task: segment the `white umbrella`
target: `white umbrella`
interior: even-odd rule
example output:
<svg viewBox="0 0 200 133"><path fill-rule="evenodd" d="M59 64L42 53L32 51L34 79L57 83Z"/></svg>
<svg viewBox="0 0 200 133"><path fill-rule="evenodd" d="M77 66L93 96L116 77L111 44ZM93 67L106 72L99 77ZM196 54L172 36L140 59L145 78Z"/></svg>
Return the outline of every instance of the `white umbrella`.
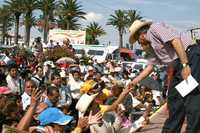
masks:
<svg viewBox="0 0 200 133"><path fill-rule="evenodd" d="M63 57L59 59L55 62L58 64L64 64L71 63L75 63L75 60L69 57Z"/></svg>

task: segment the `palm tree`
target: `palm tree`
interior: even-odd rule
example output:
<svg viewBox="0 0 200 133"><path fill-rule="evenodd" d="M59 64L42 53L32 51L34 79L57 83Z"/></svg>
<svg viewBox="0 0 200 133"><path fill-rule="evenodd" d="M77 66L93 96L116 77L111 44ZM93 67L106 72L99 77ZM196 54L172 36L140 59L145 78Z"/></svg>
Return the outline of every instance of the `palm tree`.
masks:
<svg viewBox="0 0 200 133"><path fill-rule="evenodd" d="M80 28L81 24L79 22L78 24L78 19L77 18L73 18L68 16L69 17L64 17L60 15L59 15L57 20L58 26L59 27L62 29L69 30L75 30Z"/></svg>
<svg viewBox="0 0 200 133"><path fill-rule="evenodd" d="M38 0L38 6L41 11L42 9L43 15L42 17L44 21L44 25L43 29L44 28L43 32L44 34L43 33L44 37L43 35L44 39L43 37L45 44L47 41L47 37L49 30L49 25L50 21L53 21L53 13L57 6L57 4L56 0Z"/></svg>
<svg viewBox="0 0 200 133"><path fill-rule="evenodd" d="M115 10L115 14L114 15L110 15L110 18L108 20L107 25L111 25L115 27L119 32L119 48L122 48L123 46L123 35L126 31L127 26L128 22L128 17L127 19L126 11L123 11L119 9L120 10Z"/></svg>
<svg viewBox="0 0 200 133"><path fill-rule="evenodd" d="M105 31L98 23L94 22L92 23L91 23L87 26L86 31L88 38L85 38L89 40L86 40L88 44L97 44L98 42L97 37L101 37L99 36L104 35L107 33Z"/></svg>
<svg viewBox="0 0 200 133"><path fill-rule="evenodd" d="M137 10L129 10L127 11L128 23L129 28L130 27L132 23L136 20L140 20L144 17L140 16L140 14L141 13L137 12Z"/></svg>
<svg viewBox="0 0 200 133"><path fill-rule="evenodd" d="M58 17L58 23L59 27L63 28L61 29L71 30L78 29L80 26L79 22L78 24L79 19L85 19L84 15L86 14L86 13L82 11L82 5L79 4L77 0L62 0L64 1L60 1L60 6L58 12L57 11Z"/></svg>
<svg viewBox="0 0 200 133"><path fill-rule="evenodd" d="M18 44L19 30L19 23L20 17L23 11L22 10L22 1L20 0L6 0L5 2L8 7L8 8L13 15L14 15L15 19L15 36L14 43L17 44Z"/></svg>
<svg viewBox="0 0 200 133"><path fill-rule="evenodd" d="M12 22L11 14L10 13L7 6L5 5L1 7L0 8L0 27L2 39L1 43L2 41L2 44L5 44L5 38L8 37L8 31L11 30ZM8 41L7 42L8 44Z"/></svg>
<svg viewBox="0 0 200 133"><path fill-rule="evenodd" d="M140 20L144 17L140 16L140 13L136 11L138 10L129 10L127 11L128 21L128 26L127 24L128 28L129 28L134 21L136 20ZM130 45L130 49L133 49L133 45Z"/></svg>
<svg viewBox="0 0 200 133"><path fill-rule="evenodd" d="M38 8L37 0L22 0L23 5L22 3L23 12L25 16L24 18L25 18L24 22L25 21L24 25L25 23L25 43L28 47L29 46L30 38L30 34L31 28L35 23L35 17L33 15L33 11Z"/></svg>

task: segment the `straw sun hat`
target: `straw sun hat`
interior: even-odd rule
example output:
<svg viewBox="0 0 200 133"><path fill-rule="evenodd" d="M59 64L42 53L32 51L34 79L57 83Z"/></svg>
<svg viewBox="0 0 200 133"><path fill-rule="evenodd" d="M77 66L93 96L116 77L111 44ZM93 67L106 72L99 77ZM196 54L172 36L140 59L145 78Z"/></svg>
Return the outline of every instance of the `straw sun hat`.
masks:
<svg viewBox="0 0 200 133"><path fill-rule="evenodd" d="M136 42L136 38L134 37L137 31L144 26L149 25L153 24L152 23L152 21L147 21L139 20L135 20L132 24L129 29L130 35L129 40L130 44L132 44Z"/></svg>
<svg viewBox="0 0 200 133"><path fill-rule="evenodd" d="M79 114L83 116L92 102L96 97L98 94L98 93L90 95L89 95L86 93L82 95L78 101L75 107L75 108L81 113Z"/></svg>

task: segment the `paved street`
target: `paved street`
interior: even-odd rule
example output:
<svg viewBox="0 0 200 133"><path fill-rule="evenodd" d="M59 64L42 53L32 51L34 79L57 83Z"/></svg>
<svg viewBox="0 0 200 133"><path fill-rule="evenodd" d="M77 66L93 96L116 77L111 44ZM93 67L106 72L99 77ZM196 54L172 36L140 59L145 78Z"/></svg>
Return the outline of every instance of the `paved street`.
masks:
<svg viewBox="0 0 200 133"><path fill-rule="evenodd" d="M152 115L150 124L146 126L136 133L161 133L162 127L168 115L167 111L166 110L166 105L165 105L159 109L156 113ZM181 133L184 133L185 123L184 125Z"/></svg>

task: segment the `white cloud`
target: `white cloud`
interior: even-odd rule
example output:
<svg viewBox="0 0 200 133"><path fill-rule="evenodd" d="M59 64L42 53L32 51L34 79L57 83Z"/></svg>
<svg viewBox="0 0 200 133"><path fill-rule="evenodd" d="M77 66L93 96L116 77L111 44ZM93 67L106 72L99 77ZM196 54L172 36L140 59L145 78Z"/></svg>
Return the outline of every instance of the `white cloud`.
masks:
<svg viewBox="0 0 200 133"><path fill-rule="evenodd" d="M85 17L87 21L91 22L96 21L94 22L99 21L102 19L103 15L99 13L91 12L90 12L86 14Z"/></svg>
<svg viewBox="0 0 200 133"><path fill-rule="evenodd" d="M153 4L154 2L153 1L143 0L128 0L128 3L141 4Z"/></svg>
<svg viewBox="0 0 200 133"><path fill-rule="evenodd" d="M178 8L180 10L184 10L188 7L187 6L181 5L177 5L175 1L174 3L174 0L163 1L159 0L130 0L126 1L130 4L130 3L133 4L145 5L156 6L168 7L177 9Z"/></svg>

